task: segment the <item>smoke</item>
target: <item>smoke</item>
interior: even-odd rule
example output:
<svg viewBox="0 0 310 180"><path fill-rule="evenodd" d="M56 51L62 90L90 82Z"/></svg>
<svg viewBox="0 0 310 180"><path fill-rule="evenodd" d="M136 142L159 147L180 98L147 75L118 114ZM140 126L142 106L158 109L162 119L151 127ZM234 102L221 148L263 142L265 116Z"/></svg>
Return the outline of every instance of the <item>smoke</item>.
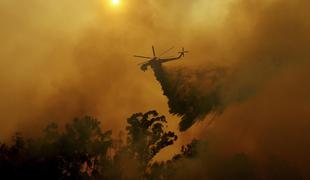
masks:
<svg viewBox="0 0 310 180"><path fill-rule="evenodd" d="M199 67L185 68L176 67L172 68L159 66L154 69L157 80L161 83L164 94L168 99L170 113L181 116L181 121L179 126L181 131L187 130L190 127L198 120L203 120L208 115L219 115L229 106L233 104L244 101L252 97L274 76L283 69L296 64L304 63L310 55L307 48L309 44L309 37L306 32L310 25L305 21L307 14L304 12L295 13L296 9L300 8L304 1L298 1L298 3L284 2L268 2L240 1L231 5L230 13L225 21L225 30L219 28L219 35L215 37L219 44L227 41L227 44L215 50L221 53L213 55L216 60L227 61L226 65L221 62L217 62L215 66L210 63L203 63ZM208 50L204 50L206 62L208 58ZM208 40L200 40L199 43L204 43ZM191 59L197 57L188 57Z"/></svg>
<svg viewBox="0 0 310 180"><path fill-rule="evenodd" d="M0 119L0 140L8 139L14 132L19 131L35 134L49 122L54 121L62 123L76 116L92 115L101 120L104 127L117 131L125 128L126 118L133 113L156 109L162 114L169 114L169 107L172 113L183 116L188 114L190 121L183 121L182 131L207 114L219 114L209 130L219 139L219 144L232 153L242 151L259 156L273 152L303 167L308 160L308 141L309 97L308 93L309 61L310 29L308 8L310 3L305 0L267 0L257 1L236 0L211 1L195 0L190 2L185 0L148 0L142 3L137 0L125 1L118 9L110 7L108 1L100 0L73 0L51 1L31 0L23 2L15 0L1 0L0 5L0 84ZM152 72L142 73L136 64L141 62L132 58L133 54L149 55L151 44L161 51L172 46L184 47L191 52L183 59L163 65L163 71L166 78L164 88L174 90L164 92L168 99L162 95L160 84L156 83ZM201 121L180 135L180 143L184 143L195 136L202 138L209 137L204 125ZM168 115L169 127L177 129L177 118Z"/></svg>
<svg viewBox="0 0 310 180"><path fill-rule="evenodd" d="M269 59L265 60L260 60L251 62L246 64L236 64L233 66L213 66L209 64L209 67L197 67L191 68L183 67L167 68L160 66L153 68L156 77L162 87L163 93L168 99L168 104L170 108L170 113L177 115L181 117L181 121L179 125L181 131L184 131L191 127L197 120L203 120L209 115L215 118L221 114L225 109L227 107L235 103L240 103L252 97L256 94L266 81L282 68L285 63L280 60Z"/></svg>
<svg viewBox="0 0 310 180"><path fill-rule="evenodd" d="M237 153L247 153L259 168L255 169L259 172L268 170L269 157L275 155L300 172L305 178L309 178L309 136L309 109L310 105L309 90L309 52L310 37L308 33L310 23L306 20L310 15L306 8L310 2L299 0L301 1L237 1L231 6L228 17L225 21L225 26L229 31L218 31L219 35L210 39L218 38L215 44L219 44L218 48L211 45L211 50L205 50L206 55L210 54L212 60L208 60L209 57L197 67L190 67L195 70L182 70L184 75L180 74L176 77L184 82L182 84L188 84L187 88L199 88L204 86L201 80L196 82L189 78L184 80L188 72L203 70L212 63L227 70L225 76L221 76L223 81L219 82L222 88L218 90L221 104L224 105L224 110L216 119L212 126L207 126L208 122L199 123L184 133L192 134L210 142L211 146L216 147L214 155L228 156ZM206 177L207 173L205 167L214 160L206 150L200 150L201 156L193 161L185 162L187 173L192 177ZM205 87L207 91L200 94L202 97L216 86ZM185 179L190 178L180 170L179 175ZM188 91L179 90L188 96ZM208 43L200 47L209 47ZM170 67L167 67L167 72L171 72ZM190 73L193 78L198 76ZM221 167L219 172L224 172ZM279 172L285 173L285 169ZM196 98L198 102L202 99ZM205 74L208 78L207 70ZM187 100L192 101L192 97Z"/></svg>
<svg viewBox="0 0 310 180"><path fill-rule="evenodd" d="M8 139L14 132L19 131L28 134L35 134L49 122L54 121L63 124L74 117L84 115L92 115L103 121L103 126L117 131L125 127L125 119L134 112L146 111L150 109L155 109L164 114L169 114L166 99L161 94L160 86L153 81L152 73L143 74L136 65L141 62L132 58L132 55L138 53L147 54L151 45L155 45L159 51L171 46L186 47L199 50L199 46L195 44L191 45L193 39L188 31L198 30L199 18L212 14L218 14L222 11L213 11L207 14L198 13L201 3L206 7L212 9L210 5L199 1L192 3L185 1L157 1L149 0L142 4L138 0L125 1L118 7L111 7L109 1L101 0L86 1L82 0L77 1L71 0L44 2L40 0L33 0L25 2L20 2L16 0L2 0L0 4L0 22L1 26L0 35L0 82L2 86L0 90L0 112L2 119L0 128L2 140ZM207 18L206 28L213 24L219 16L213 15L211 19ZM211 3L215 8L226 3L219 4L214 2ZM168 119L176 119L170 115ZM191 52L194 54L203 55L199 53ZM170 126L174 127L173 120ZM194 34L205 34L198 32ZM201 61L201 56L197 61Z"/></svg>
<svg viewBox="0 0 310 180"><path fill-rule="evenodd" d="M92 115L100 118L106 128L112 128L117 131L125 128L126 118L134 112L151 109L156 106L164 111L161 105L163 100L151 89L156 89L156 84L149 81L147 76L142 76L134 61L131 57L135 48L132 44L137 39L145 37L137 37L143 26L135 32L130 32L125 30L127 18L109 7L109 2L101 1L76 1L72 0L45 2L34 0L21 3L17 1L6 1L1 1L0 14L1 12L0 22L2 26L0 33L1 41L0 80L2 87L0 91L1 102L0 106L1 122L1 140L9 138L14 132L19 131L28 134L38 134L40 128L34 130L33 127L43 127L52 120L63 124L74 117L85 115ZM151 104L152 98L147 99L149 93L157 100ZM149 89L146 91L142 85L148 85ZM138 23L134 21L131 27ZM129 19L136 15L129 15Z"/></svg>
<svg viewBox="0 0 310 180"><path fill-rule="evenodd" d="M191 132L196 138L203 139L207 144L198 148L199 155L194 158L181 160L177 163L178 171L174 171L177 179L186 179L190 177L194 177L204 179L213 179L218 176L226 179L229 177L239 177L243 175L249 175L251 180L258 177L261 179L281 179L286 178L293 179L297 179L301 176L305 179L309 178L309 148L310 143L308 130L310 126L309 120L310 116L309 112L310 102L309 90L310 86L307 80L310 74L309 70L310 64L307 63L297 65L288 67L281 70L258 91L255 96L241 103L237 103L228 107L212 126L204 126L205 123L200 123L194 126L185 133ZM278 177L269 177L275 174ZM184 168L188 170L184 174Z"/></svg>
<svg viewBox="0 0 310 180"><path fill-rule="evenodd" d="M164 94L168 99L168 104L170 108L170 113L183 117L180 123L180 130L183 131L187 129L194 124L197 119L203 119L208 114L213 113L221 113L223 105L221 104L220 95L218 92L220 88L220 82L222 79L224 72L218 69L209 70L195 70L191 71L187 69L165 69L160 65L153 67L157 80L161 83Z"/></svg>

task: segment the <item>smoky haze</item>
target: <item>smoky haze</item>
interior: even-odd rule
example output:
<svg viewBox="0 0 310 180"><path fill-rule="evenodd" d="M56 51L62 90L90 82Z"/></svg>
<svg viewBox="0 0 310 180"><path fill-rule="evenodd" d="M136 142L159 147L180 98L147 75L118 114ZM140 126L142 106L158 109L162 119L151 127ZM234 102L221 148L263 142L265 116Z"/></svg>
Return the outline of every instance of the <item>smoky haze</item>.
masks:
<svg viewBox="0 0 310 180"><path fill-rule="evenodd" d="M193 33L192 37L199 35L197 42L191 40L190 43L196 43L193 47L197 48L198 44L206 45L210 41L209 47L190 57L190 61L199 64L195 67L172 67L165 64L153 68L156 77L162 86L163 94L167 96L170 113L175 114L181 117L181 121L179 127L182 132L191 127L196 121L205 119L207 115L219 115L229 106L235 103L244 101L256 95L256 92L264 86L264 84L280 71L290 66L307 62L309 38L305 30L308 29L308 23L304 22L307 16L304 11L297 13L293 12L304 2L295 3L268 1L258 3L250 1L241 1L229 4L229 10L226 17L219 26L212 29L217 29L217 33L211 38L211 33L205 30L205 33ZM203 55L201 52L205 52L204 62L199 62ZM223 4L218 7L225 7Z"/></svg>
<svg viewBox="0 0 310 180"><path fill-rule="evenodd" d="M302 160L309 148L309 140L304 138L309 136L309 112L310 100L307 89L309 89L309 48L310 43L308 1L270 0L254 1L238 0L210 1L196 0L191 2L183 0L148 0L142 3L137 0L126 1L119 7L111 7L109 2L101 0L85 1L68 0L45 2L38 0L23 2L15 0L2 0L0 4L0 64L0 112L2 116L0 131L1 140L7 139L16 131L33 134L49 122L54 121L62 123L74 117L89 114L102 119L104 127L117 131L125 126L125 119L133 113L152 109L156 109L163 114L169 114L168 99L162 95L161 87L150 71L143 73L137 65L140 61L132 58L132 54L151 55L150 46L155 45L160 52L172 46L179 47L183 46L191 52L181 61L168 63L163 66L171 79L171 83L175 83L174 79L181 78L182 86L181 90L194 90L199 101L210 92L216 91L220 100L215 109L221 112L212 125L211 130L228 147L234 147L229 143L241 140L240 146L235 146L236 151L247 151L254 154L269 152L275 152L299 164L306 164L308 158ZM205 137L207 133L202 122L182 134L180 143L185 142L194 137ZM224 69L225 73L215 82L217 89L208 81L210 69ZM178 118L170 116L169 126L178 129ZM201 119L210 112L203 109ZM279 140L283 137L287 137L285 143ZM175 76L180 71L180 76Z"/></svg>
<svg viewBox="0 0 310 180"><path fill-rule="evenodd" d="M168 3L163 1L146 1L143 5L136 1L127 2L118 8L112 8L108 1L97 0L91 1L75 1L71 0L47 2L36 0L23 2L4 0L1 4L1 16L0 20L2 27L0 31L1 40L1 74L0 78L2 86L1 91L1 139L8 139L16 130L34 134L33 127L42 127L47 123L52 121L63 122L76 116L91 114L103 120L106 127L118 130L125 126L125 119L133 112L144 111L155 108L164 114L168 114L166 99L162 97L160 87L154 80L152 73L143 74L136 65L142 61L131 58L133 54L138 53L150 54L149 49L154 43L159 52L170 46L188 46L186 32L192 30L185 25L197 16L191 13L193 7L187 3L172 1ZM198 22L192 28L198 29ZM175 15L169 16L171 10ZM189 11L190 17L184 14ZM183 18L184 22L178 23Z"/></svg>

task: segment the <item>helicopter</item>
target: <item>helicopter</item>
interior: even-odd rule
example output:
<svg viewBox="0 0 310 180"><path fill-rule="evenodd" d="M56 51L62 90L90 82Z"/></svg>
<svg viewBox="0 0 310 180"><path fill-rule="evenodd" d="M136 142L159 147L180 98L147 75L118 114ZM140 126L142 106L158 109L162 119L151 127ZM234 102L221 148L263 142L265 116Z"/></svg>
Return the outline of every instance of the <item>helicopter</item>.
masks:
<svg viewBox="0 0 310 180"><path fill-rule="evenodd" d="M183 47L179 53L178 51L179 55L179 56L174 57L166 58L157 57L156 54L154 46L152 46L153 57L142 56L138 55L134 55L134 57L139 58L149 59L149 60L142 63L137 64L140 65L140 69L143 71L145 71L149 68L147 67L150 66L152 67L157 64L160 64L175 60L177 60L183 57L185 57L185 53L187 53L190 51L185 51L185 50ZM173 47L167 50L163 53L161 55L165 54L166 53L172 49L173 49Z"/></svg>

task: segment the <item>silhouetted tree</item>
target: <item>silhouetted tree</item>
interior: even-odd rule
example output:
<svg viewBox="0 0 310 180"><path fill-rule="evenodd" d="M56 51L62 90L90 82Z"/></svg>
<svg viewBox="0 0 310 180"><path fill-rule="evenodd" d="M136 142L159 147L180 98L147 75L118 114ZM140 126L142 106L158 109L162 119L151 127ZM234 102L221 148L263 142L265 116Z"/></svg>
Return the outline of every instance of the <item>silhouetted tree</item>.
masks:
<svg viewBox="0 0 310 180"><path fill-rule="evenodd" d="M94 171L99 172L100 170L96 168L99 167L99 163L103 164L107 159L107 151L110 146L112 142L111 137L111 131L103 132L100 127L100 122L93 118L88 116L80 119L77 118L73 120L73 122L66 125L64 133L58 135L53 129L57 128L54 126L50 126L50 129L47 129L48 134L45 136L58 139L56 141L54 139L50 139L51 142L55 141L55 146L57 147L60 161L61 162L60 167L63 173L68 175L73 174L78 174L75 172L80 172L87 173L90 177Z"/></svg>
<svg viewBox="0 0 310 180"><path fill-rule="evenodd" d="M93 180L100 179L142 179L155 180L178 179L202 179L223 180L229 179L244 180L267 179L303 179L298 169L278 157L273 156L263 165L259 165L247 155L243 153L228 155L223 154L216 148L210 144L200 140L194 140L189 144L182 147L179 154L175 155L172 159L165 162L153 162L152 160L162 149L173 144L177 139L176 133L164 130L167 122L165 116L161 116L155 111L150 111L145 113L136 113L127 119L127 142L125 143L122 135L117 139L111 139L111 131L102 131L98 120L88 116L81 118L77 118L66 124L62 130L56 123L49 124L43 131L43 136L35 139L25 139L20 133L16 133L13 137L11 146L0 142L0 179L44 179L51 180L60 179L64 180L79 179Z"/></svg>
<svg viewBox="0 0 310 180"><path fill-rule="evenodd" d="M131 116L127 121L129 125L127 126L128 136L128 146L130 150L145 166L161 149L165 147L174 144L172 143L178 139L174 132L169 131L165 132L163 127L165 123L167 123L165 116L161 116L155 111L150 111L146 113L138 113Z"/></svg>
<svg viewBox="0 0 310 180"><path fill-rule="evenodd" d="M182 167L183 160L193 159L194 158L198 158L198 151L203 149L201 147L205 148L206 144L201 141L194 139L191 143L185 146L183 145L179 154L174 155L171 160L169 160L165 162L157 162L153 163L150 167L150 172L152 172L148 175L148 179L153 180L155 180L176 179L175 174L175 172L180 171L181 171L180 167Z"/></svg>
<svg viewBox="0 0 310 180"><path fill-rule="evenodd" d="M127 145L119 151L116 157L116 161L120 163L126 159L130 159L132 166L136 166L135 170L138 174L138 178L146 178L147 174L148 166L153 157L161 150L166 147L173 144L177 139L177 135L173 132L164 130L164 126L167 122L165 116L159 115L157 111L151 111L144 113L138 113L134 114L129 118L127 119L128 125L126 128L127 132ZM131 173L126 177L127 178L132 178ZM126 174L126 172L129 167L124 170Z"/></svg>
<svg viewBox="0 0 310 180"><path fill-rule="evenodd" d="M18 179L22 178L37 179L77 179L82 178L91 179L100 173L99 164L104 163L107 158L107 150L110 146L111 142L111 131L103 132L100 127L100 122L94 118L86 116L82 118L75 118L72 122L67 124L64 131L62 132L58 129L57 124L53 123L49 124L44 130L44 134L43 138L32 139L24 140L21 135L17 133L13 138L13 145L10 147L4 144L0 144L0 166L2 174L10 179Z"/></svg>

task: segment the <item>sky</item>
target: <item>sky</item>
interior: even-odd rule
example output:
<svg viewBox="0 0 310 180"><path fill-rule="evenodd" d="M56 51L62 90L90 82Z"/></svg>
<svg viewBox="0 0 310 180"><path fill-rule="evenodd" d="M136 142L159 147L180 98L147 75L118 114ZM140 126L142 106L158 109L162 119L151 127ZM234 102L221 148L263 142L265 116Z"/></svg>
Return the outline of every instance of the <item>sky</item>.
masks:
<svg viewBox="0 0 310 180"><path fill-rule="evenodd" d="M225 4L210 0L210 5L203 2L190 3L190 7L186 1L146 1L142 3L136 0L126 1L121 1L117 7L107 0L79 1L68 0L47 2L38 0L23 2L7 0L2 0L0 9L1 15L0 22L2 26L0 32L1 40L1 73L0 80L2 85L1 92L1 112L3 120L1 124L1 139L9 138L15 130L33 133L32 126L42 126L51 121L62 122L71 118L87 114L95 116L103 120L104 127L122 129L126 124L125 119L135 112L144 111L155 109L164 114L168 114L167 99L162 96L160 85L154 80L152 72L142 73L137 65L142 60L133 58L132 54L141 54L150 55L152 45L156 46L159 53L173 46L177 48L169 55L173 55L183 46L190 48L198 37L190 37L191 31L201 31L200 27L204 20L208 23L204 26L210 26L223 18L223 15L212 8L222 5L221 11L225 12ZM195 61L203 61L205 55L200 53L199 60L190 60L201 50L192 48L192 58L189 56L187 64L195 65ZM205 13L200 8L201 4L213 11ZM177 118L171 117L176 122ZM202 19L207 16L207 20Z"/></svg>
<svg viewBox="0 0 310 180"><path fill-rule="evenodd" d="M268 152L274 152L298 164L310 166L308 153L310 145L309 136L310 121L309 68L310 27L308 7L310 3L305 0L220 0L143 0L120 0L119 5L113 5L110 0L57 0L53 1L33 0L24 1L12 0L0 0L0 7L0 115L0 141L8 140L17 130L28 135L37 135L45 125L53 121L63 124L75 117L91 115L101 120L104 129L112 129L116 134L126 126L126 119L134 112L145 112L153 108L167 116L169 128L177 131L180 118L169 114L168 99L162 95L161 85L156 80L152 71L142 72L138 65L142 60L133 58L134 54L150 56L152 44L159 53L171 47L176 47L166 55L176 55L179 49L184 47L191 52L183 59L163 65L170 73L183 68L185 73L201 71L214 67L222 67L228 70L231 75L223 80L223 88L220 93L226 106L223 112L208 126L209 115L185 132L179 134L178 144L162 155L170 156L182 144L190 142L194 138L208 138L210 133L218 138L221 146L225 147L229 152L245 151L259 157ZM190 88L195 87L208 91L208 87L204 79L197 81L190 80ZM244 92L250 90L250 95Z"/></svg>

